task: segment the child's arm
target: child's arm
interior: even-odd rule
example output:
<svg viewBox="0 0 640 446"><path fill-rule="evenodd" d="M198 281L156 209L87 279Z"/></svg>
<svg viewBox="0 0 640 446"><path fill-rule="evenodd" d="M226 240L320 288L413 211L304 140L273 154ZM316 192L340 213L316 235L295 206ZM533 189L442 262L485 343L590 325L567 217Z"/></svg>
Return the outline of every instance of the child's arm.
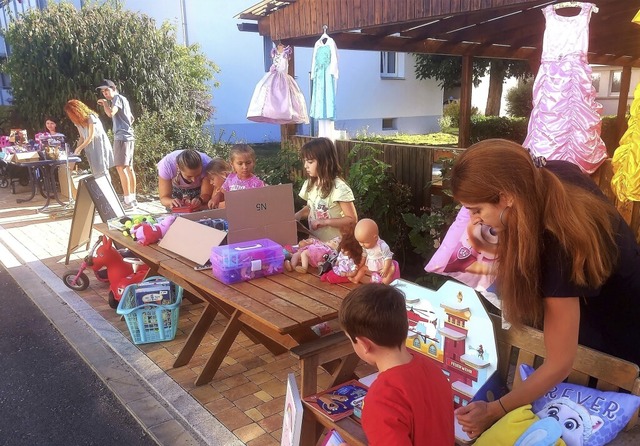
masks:
<svg viewBox="0 0 640 446"><path fill-rule="evenodd" d="M160 177L158 179L158 191L161 204L167 208L177 207L182 206L182 200L172 197L172 186L171 181Z"/></svg>
<svg viewBox="0 0 640 446"><path fill-rule="evenodd" d="M388 275L391 270L392 264L392 258L389 258L384 260L383 267L381 271L380 270L380 275L384 278Z"/></svg>
<svg viewBox="0 0 640 446"><path fill-rule="evenodd" d="M312 230L316 230L322 227L333 227L339 229L352 223L355 224L357 221L357 213L353 202L339 202L344 217L331 218L325 219L321 219L310 222L310 227Z"/></svg>
<svg viewBox="0 0 640 446"><path fill-rule="evenodd" d="M216 209L223 200L224 202L224 191L220 190L212 196L208 203L208 208L211 209Z"/></svg>
<svg viewBox="0 0 640 446"><path fill-rule="evenodd" d="M308 218L310 211L309 205L305 205L304 207L295 213L295 220L300 221Z"/></svg>

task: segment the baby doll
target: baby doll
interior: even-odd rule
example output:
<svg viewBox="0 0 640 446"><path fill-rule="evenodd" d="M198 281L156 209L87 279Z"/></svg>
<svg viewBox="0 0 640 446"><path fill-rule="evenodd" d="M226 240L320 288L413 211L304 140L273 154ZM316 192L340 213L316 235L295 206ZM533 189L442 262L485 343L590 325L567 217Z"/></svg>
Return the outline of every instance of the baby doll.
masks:
<svg viewBox="0 0 640 446"><path fill-rule="evenodd" d="M354 233L355 224L351 224L341 230L341 240L339 245L337 258L331 270L321 276L321 280L331 283L343 283L350 282L357 272L364 264L364 260L363 250L359 243L356 239Z"/></svg>
<svg viewBox="0 0 640 446"><path fill-rule="evenodd" d="M307 273L310 266L315 268L329 256L336 251L339 243L339 236L327 242L323 242L314 238L310 238L299 242L299 250L292 254L291 259L285 261L285 268L288 271L296 271L300 273Z"/></svg>
<svg viewBox="0 0 640 446"><path fill-rule="evenodd" d="M379 233L377 224L371 219L366 218L361 220L356 224L354 232L355 237L362 247L365 258L365 263L364 267L360 268L351 281L355 283L363 282L368 271L371 275L370 282L389 284L395 279L400 277L399 266L397 262L393 260L393 254L387 244L379 238Z"/></svg>

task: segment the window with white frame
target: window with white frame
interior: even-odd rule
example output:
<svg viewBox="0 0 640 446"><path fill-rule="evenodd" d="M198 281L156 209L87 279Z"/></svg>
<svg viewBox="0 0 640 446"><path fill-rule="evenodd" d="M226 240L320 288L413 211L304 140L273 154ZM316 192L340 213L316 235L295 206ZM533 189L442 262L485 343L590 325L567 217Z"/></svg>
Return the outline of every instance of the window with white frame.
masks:
<svg viewBox="0 0 640 446"><path fill-rule="evenodd" d="M404 59L405 53L401 53L390 51L385 51L380 53L380 74L381 78L394 78L399 79L404 78Z"/></svg>
<svg viewBox="0 0 640 446"><path fill-rule="evenodd" d="M612 95L619 95L621 87L621 85L622 71L611 71L610 93Z"/></svg>
<svg viewBox="0 0 640 446"><path fill-rule="evenodd" d="M596 93L600 92L601 73L597 72L591 74L592 84L594 88Z"/></svg>

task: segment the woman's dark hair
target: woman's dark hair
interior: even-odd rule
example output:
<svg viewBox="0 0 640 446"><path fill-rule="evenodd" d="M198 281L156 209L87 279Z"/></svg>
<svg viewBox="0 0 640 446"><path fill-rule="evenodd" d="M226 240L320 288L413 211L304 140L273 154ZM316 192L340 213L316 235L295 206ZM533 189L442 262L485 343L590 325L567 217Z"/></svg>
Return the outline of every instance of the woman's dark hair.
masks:
<svg viewBox="0 0 640 446"><path fill-rule="evenodd" d="M202 167L202 160L199 152L195 150L191 149L186 149L179 154L176 159L177 165L180 170L190 169L191 170L196 169Z"/></svg>

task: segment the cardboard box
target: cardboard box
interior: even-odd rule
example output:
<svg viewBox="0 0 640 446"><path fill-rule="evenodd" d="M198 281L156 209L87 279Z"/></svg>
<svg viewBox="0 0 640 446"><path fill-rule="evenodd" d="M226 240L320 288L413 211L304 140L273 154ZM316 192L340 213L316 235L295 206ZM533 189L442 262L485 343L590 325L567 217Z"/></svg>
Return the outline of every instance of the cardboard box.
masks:
<svg viewBox="0 0 640 446"><path fill-rule="evenodd" d="M293 189L291 184L276 185L225 193L225 208L180 215L176 219L158 245L201 265L208 262L213 247L226 243L230 244L259 239L268 238L281 245L295 245L297 241L297 224L295 218L293 195ZM228 224L228 233L196 222L203 218L226 219Z"/></svg>
<svg viewBox="0 0 640 446"><path fill-rule="evenodd" d="M40 161L39 153L35 151L31 151L29 152L17 152L12 154L11 161L17 163L26 163L36 161Z"/></svg>
<svg viewBox="0 0 640 446"><path fill-rule="evenodd" d="M143 282L137 285L135 292L135 298L137 306L148 304L166 305L170 304L172 299L171 292L171 283L168 281L155 281L147 283Z"/></svg>

